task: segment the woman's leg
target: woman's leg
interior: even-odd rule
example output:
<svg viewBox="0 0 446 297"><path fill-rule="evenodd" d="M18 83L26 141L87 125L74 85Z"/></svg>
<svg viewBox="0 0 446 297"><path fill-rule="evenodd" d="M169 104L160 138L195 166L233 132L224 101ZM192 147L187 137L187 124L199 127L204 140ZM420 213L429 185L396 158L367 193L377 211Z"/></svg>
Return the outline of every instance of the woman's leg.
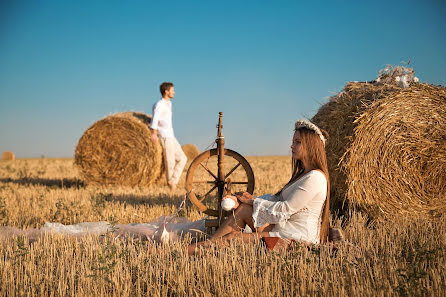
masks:
<svg viewBox="0 0 446 297"><path fill-rule="evenodd" d="M216 232L208 241L204 241L191 244L188 248L188 254L191 255L198 254L200 246L204 247L208 246L213 242L219 241L222 245L228 242L224 237L236 231L241 231L247 223L254 231L252 219L252 214L253 210L252 206L242 203L235 211L234 215L225 220L222 224L216 231Z"/></svg>
<svg viewBox="0 0 446 297"><path fill-rule="evenodd" d="M241 238L245 242L254 242L260 238L269 235L268 231L272 230L272 225L267 224L259 228L254 228L254 223L252 218L253 206L243 203L235 210L234 215L228 217L216 231L216 232L209 240L196 243L189 245L188 250L188 255L193 255L199 252L199 246L206 247L212 244L212 242L217 242L223 245L228 243L228 241L237 238ZM241 231L247 224L254 233L249 234L243 233Z"/></svg>
<svg viewBox="0 0 446 297"><path fill-rule="evenodd" d="M225 236L235 231L241 232L243 228L247 225L254 231L254 226L252 216L253 211L253 207L250 205L242 203L235 211L234 216L229 216L217 230L210 240L212 241Z"/></svg>
<svg viewBox="0 0 446 297"><path fill-rule="evenodd" d="M263 237L267 237L269 236L269 232L262 232L244 233L235 231L233 232L228 234L221 238L224 239L222 240L229 241L235 239L239 239L246 243L253 243L257 242Z"/></svg>

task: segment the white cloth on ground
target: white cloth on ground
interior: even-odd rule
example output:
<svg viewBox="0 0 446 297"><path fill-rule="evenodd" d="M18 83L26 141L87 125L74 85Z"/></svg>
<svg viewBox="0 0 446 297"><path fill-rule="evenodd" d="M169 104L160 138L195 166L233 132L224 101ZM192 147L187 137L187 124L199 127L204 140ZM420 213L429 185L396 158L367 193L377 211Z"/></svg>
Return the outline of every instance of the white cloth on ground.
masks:
<svg viewBox="0 0 446 297"><path fill-rule="evenodd" d="M268 233L272 237L279 237L289 239L306 241L312 243L320 243L319 234L322 208L326 199L327 191L327 181L325 175L320 171L316 170L312 170L285 188L279 196L273 196L274 200L270 201L266 199L256 198L253 203L253 215L254 227L258 228L268 223L274 225L273 229Z"/></svg>
<svg viewBox="0 0 446 297"><path fill-rule="evenodd" d="M185 218L161 216L158 220L149 223L129 224L117 224L112 227L107 221L93 222L86 222L70 225L66 225L59 223L47 223L39 229L29 229L23 230L8 226L0 227L0 239L3 237L9 237L21 235L36 239L46 233L66 235L77 237L92 235L100 235L108 232L112 232L117 236L121 236L125 238L130 237L136 237L144 240L163 241L174 241L180 239L188 233L193 237L205 231L205 219L190 222Z"/></svg>

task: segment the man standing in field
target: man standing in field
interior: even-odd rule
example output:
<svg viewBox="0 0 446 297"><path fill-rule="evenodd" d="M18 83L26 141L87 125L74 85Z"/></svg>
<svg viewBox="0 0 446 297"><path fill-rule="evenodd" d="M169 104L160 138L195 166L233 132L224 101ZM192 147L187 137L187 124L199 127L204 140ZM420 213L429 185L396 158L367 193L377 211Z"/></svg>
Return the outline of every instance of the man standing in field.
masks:
<svg viewBox="0 0 446 297"><path fill-rule="evenodd" d="M186 163L187 159L180 145L174 135L172 123L172 104L171 99L173 99L175 94L173 82L163 82L160 86L160 90L162 98L153 105L152 112L153 119L152 117L151 128L152 130L151 141L156 143L159 139L164 151L165 162L167 169L167 182L171 189L175 189Z"/></svg>

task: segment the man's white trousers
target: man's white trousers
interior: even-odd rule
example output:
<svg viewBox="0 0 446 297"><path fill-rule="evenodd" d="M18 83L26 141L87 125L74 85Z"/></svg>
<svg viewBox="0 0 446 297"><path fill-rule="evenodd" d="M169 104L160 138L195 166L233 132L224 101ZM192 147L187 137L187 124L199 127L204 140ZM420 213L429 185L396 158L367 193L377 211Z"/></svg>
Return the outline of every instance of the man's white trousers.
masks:
<svg viewBox="0 0 446 297"><path fill-rule="evenodd" d="M177 140L173 137L174 138L160 138L160 141L163 148L164 152L165 163L167 168L167 181L172 183L176 185L180 178L187 160L187 158Z"/></svg>

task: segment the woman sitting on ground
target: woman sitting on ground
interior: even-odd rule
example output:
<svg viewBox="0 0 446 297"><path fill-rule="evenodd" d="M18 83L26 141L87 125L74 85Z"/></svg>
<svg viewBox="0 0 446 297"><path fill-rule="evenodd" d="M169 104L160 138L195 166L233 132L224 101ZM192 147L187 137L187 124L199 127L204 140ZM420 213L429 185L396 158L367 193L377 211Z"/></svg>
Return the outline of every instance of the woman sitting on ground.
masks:
<svg viewBox="0 0 446 297"><path fill-rule="evenodd" d="M235 211L234 216L230 216L216 231L209 241L195 243L189 246L188 251L191 255L199 252L199 247L209 245L210 242L224 241L232 239L239 238L246 242L253 242L261 237L269 248L273 249L276 242L280 240L292 240L313 243L327 242L329 229L329 177L325 152L326 132L321 130L311 122L304 120L300 120L295 123L295 131L292 140L292 176L288 183L277 193L269 199L256 198L246 192L234 195L240 203ZM254 232L250 233L241 232L247 224Z"/></svg>

